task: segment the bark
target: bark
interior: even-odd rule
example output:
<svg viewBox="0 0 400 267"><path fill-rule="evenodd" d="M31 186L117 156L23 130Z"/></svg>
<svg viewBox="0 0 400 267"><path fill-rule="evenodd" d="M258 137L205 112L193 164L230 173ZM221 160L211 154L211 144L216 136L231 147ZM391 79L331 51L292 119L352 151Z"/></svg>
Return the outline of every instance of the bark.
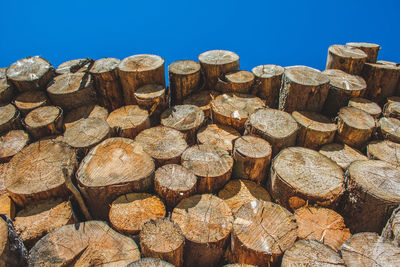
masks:
<svg viewBox="0 0 400 267"><path fill-rule="evenodd" d="M15 94L15 89L11 82L6 79L8 78L1 78L0 76L0 104L3 105L9 104L13 99Z"/></svg>
<svg viewBox="0 0 400 267"><path fill-rule="evenodd" d="M392 117L398 119L400 119L400 103L398 102L393 102L395 103L390 103L385 105L384 114L385 117Z"/></svg>
<svg viewBox="0 0 400 267"><path fill-rule="evenodd" d="M22 127L20 119L20 112L11 104L9 104L4 106L0 106L0 133L5 133L11 130L15 130L23 128Z"/></svg>
<svg viewBox="0 0 400 267"><path fill-rule="evenodd" d="M251 93L253 88L255 77L256 76L252 73L247 71L239 70L238 71L230 72L225 74L220 78L218 80L216 85L216 89L221 92L228 93L243 93L247 94Z"/></svg>

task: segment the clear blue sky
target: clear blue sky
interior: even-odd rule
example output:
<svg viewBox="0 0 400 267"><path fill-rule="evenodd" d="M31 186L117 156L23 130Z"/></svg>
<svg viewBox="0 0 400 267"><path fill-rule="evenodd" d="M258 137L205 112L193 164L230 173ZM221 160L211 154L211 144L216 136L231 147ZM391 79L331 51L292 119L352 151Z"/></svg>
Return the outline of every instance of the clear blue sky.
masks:
<svg viewBox="0 0 400 267"><path fill-rule="evenodd" d="M236 52L240 57L241 69L248 70L257 65L264 64L276 64L285 66L302 64L324 70L328 46L332 44L343 44L349 41L362 41L379 43L382 47L379 58L400 63L400 1L323 1L210 1L206 0L194 1L117 1L74 1L32 1L4 0L1 4L0 24L2 28L0 36L0 67L5 67L22 57L40 55L49 60L55 67L66 60L89 57L96 59L104 57L114 57L122 59L133 54L149 53L161 55L166 61L166 66L171 62L182 59L195 59L203 51L214 49L224 49Z"/></svg>

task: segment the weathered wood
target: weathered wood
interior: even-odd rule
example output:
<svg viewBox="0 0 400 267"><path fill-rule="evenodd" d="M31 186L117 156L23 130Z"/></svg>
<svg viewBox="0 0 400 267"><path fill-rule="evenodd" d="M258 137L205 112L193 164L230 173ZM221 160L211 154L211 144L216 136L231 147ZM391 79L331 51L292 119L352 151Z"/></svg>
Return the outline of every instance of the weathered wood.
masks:
<svg viewBox="0 0 400 267"><path fill-rule="evenodd" d="M361 72L367 59L367 54L361 50L350 46L340 45L331 45L328 50L326 69L339 69L350 74L357 75L361 74Z"/></svg>
<svg viewBox="0 0 400 267"><path fill-rule="evenodd" d="M55 106L43 106L33 110L27 114L24 120L24 125L28 133L36 140L48 136L61 134L63 131L63 111L59 107Z"/></svg>
<svg viewBox="0 0 400 267"><path fill-rule="evenodd" d="M128 106L124 106L115 110L108 115L107 122L114 131L117 136L129 138L133 139L142 131L150 127L150 120L148 111L145 110L136 105L130 105Z"/></svg>
<svg viewBox="0 0 400 267"><path fill-rule="evenodd" d="M16 97L14 101L14 105L16 106L23 116L25 116L31 111L39 107L45 106L49 104L49 101L44 91L27 91L20 94Z"/></svg>
<svg viewBox="0 0 400 267"><path fill-rule="evenodd" d="M90 118L100 118L104 120L107 120L108 115L108 111L104 108L97 105L87 105L72 110L67 113L64 118L64 128L67 129L76 123L83 119Z"/></svg>
<svg viewBox="0 0 400 267"><path fill-rule="evenodd" d="M202 195L195 195L184 199L177 205L173 211L171 219L180 227L185 238L184 259L184 266L218 266L225 250L228 244L229 236L232 229L233 217L230 209L224 201L213 195L207 193Z"/></svg>
<svg viewBox="0 0 400 267"><path fill-rule="evenodd" d="M7 193L0 195L0 214L4 214L8 216L10 219L14 219L16 211L16 208L14 203Z"/></svg>
<svg viewBox="0 0 400 267"><path fill-rule="evenodd" d="M255 76L254 90L253 91L257 96L266 101L266 105L271 108L278 108L279 104L279 93L281 85L282 76L284 72L284 68L280 66L276 65L260 65L252 69L252 72Z"/></svg>
<svg viewBox="0 0 400 267"><path fill-rule="evenodd" d="M201 108L205 114L206 118L210 117L211 113L211 102L214 98L220 94L220 93L216 91L211 91L206 90L194 93L186 98L183 102L184 105L193 105L197 106Z"/></svg>
<svg viewBox="0 0 400 267"><path fill-rule="evenodd" d="M5 133L11 130L15 130L23 128L22 127L20 119L20 112L11 104L9 104L4 106L0 106L0 133Z"/></svg>
<svg viewBox="0 0 400 267"><path fill-rule="evenodd" d="M2 78L0 73L0 104L4 105L10 103L12 100L15 94L15 89L11 82L7 80L7 79L5 76Z"/></svg>
<svg viewBox="0 0 400 267"><path fill-rule="evenodd" d="M383 140L381 141L373 141L368 144L367 149L367 154L369 158L373 159L382 160L392 164L398 167L400 167L400 144L392 142L393 141L387 140Z"/></svg>
<svg viewBox="0 0 400 267"><path fill-rule="evenodd" d="M381 48L378 44L361 42L349 42L345 45L348 46L360 49L361 50L367 54L366 62L372 63L376 63L379 51Z"/></svg>
<svg viewBox="0 0 400 267"><path fill-rule="evenodd" d="M55 71L56 75L61 75L67 73L86 72L90 70L95 60L87 58L85 59L76 59L67 61L60 64Z"/></svg>
<svg viewBox="0 0 400 267"><path fill-rule="evenodd" d="M388 104L396 102L396 103L400 103L400 97L398 96L391 96L387 98L387 102Z"/></svg>
<svg viewBox="0 0 400 267"><path fill-rule="evenodd" d="M181 60L171 63L168 67L169 81L172 99L172 103L177 104L182 104L183 99L189 95L199 90L201 85L201 77L200 64L194 61L190 60Z"/></svg>
<svg viewBox="0 0 400 267"><path fill-rule="evenodd" d="M349 108L350 107L354 107L362 110L370 115L375 118L377 118L381 116L382 110L380 106L376 103L364 98L351 98L348 103Z"/></svg>
<svg viewBox="0 0 400 267"><path fill-rule="evenodd" d="M394 103L389 103L385 105L384 111L383 113L385 117L393 117L399 119L400 119L400 102L392 102Z"/></svg>
<svg viewBox="0 0 400 267"><path fill-rule="evenodd" d="M226 150L231 153L233 146L233 141L242 135L234 129L230 127L225 125L209 124L198 131L197 136L197 144L203 144L214 145Z"/></svg>
<svg viewBox="0 0 400 267"><path fill-rule="evenodd" d="M13 130L11 131L10 131L6 134L0 137L0 162L2 163L9 162L11 158L19 152L27 145L29 141L29 137L27 133L26 133L22 130Z"/></svg>
<svg viewBox="0 0 400 267"><path fill-rule="evenodd" d="M0 219L0 266L4 267L11 266L22 266L22 263L19 258L17 253L17 248L12 248L13 244L14 241L9 239L9 233L10 231L6 222L1 218Z"/></svg>
<svg viewBox="0 0 400 267"><path fill-rule="evenodd" d="M152 258L141 258L141 259L131 263L126 266L128 267L173 267L175 266L163 260Z"/></svg>
<svg viewBox="0 0 400 267"><path fill-rule="evenodd" d="M134 93L135 99L137 103L140 107L149 111L151 118L152 125L159 125L160 121L160 116L163 111L168 107L169 100L167 99L166 92L165 88L161 85L153 84L147 84L142 86Z"/></svg>
<svg viewBox="0 0 400 267"><path fill-rule="evenodd" d="M252 73L247 71L241 70L237 70L239 71L230 72L223 75L219 78L215 87L218 91L226 93L243 93L247 94L251 93L253 85L254 85L255 75Z"/></svg>
<svg viewBox="0 0 400 267"><path fill-rule="evenodd" d="M379 121L379 126L380 132L384 138L397 143L400 143L400 120L395 118L390 118L382 117Z"/></svg>
<svg viewBox="0 0 400 267"><path fill-rule="evenodd" d="M399 209L400 211L400 206L393 210L393 211L383 230L382 231L381 236L385 241L392 242L397 246L400 246L400 214Z"/></svg>
<svg viewBox="0 0 400 267"><path fill-rule="evenodd" d="M344 170L346 170L349 165L353 162L359 160L367 160L368 158L359 151L345 144L332 143L330 144L324 145L319 151L319 152L332 160L339 166Z"/></svg>

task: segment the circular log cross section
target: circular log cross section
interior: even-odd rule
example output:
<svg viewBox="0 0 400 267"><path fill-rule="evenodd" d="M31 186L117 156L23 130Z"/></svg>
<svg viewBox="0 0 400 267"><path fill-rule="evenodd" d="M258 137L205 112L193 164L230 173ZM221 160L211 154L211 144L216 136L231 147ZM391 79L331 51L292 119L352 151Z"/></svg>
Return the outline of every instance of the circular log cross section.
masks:
<svg viewBox="0 0 400 267"><path fill-rule="evenodd" d="M382 135L384 138L394 142L400 143L400 120L395 118L390 118L382 117L379 121L379 125L380 131Z"/></svg>
<svg viewBox="0 0 400 267"><path fill-rule="evenodd" d="M396 166L396 167L400 167L400 144L392 142L393 141L387 140L385 140L381 141L373 141L367 145L367 155L372 159L382 160L392 164Z"/></svg>
<svg viewBox="0 0 400 267"><path fill-rule="evenodd" d="M381 107L376 103L364 98L353 98L349 100L348 105L350 107L354 107L360 109L369 114L376 119L381 116L382 111Z"/></svg>
<svg viewBox="0 0 400 267"><path fill-rule="evenodd" d="M8 104L4 106L0 106L0 133L5 133L11 130L21 129L20 115L19 111L15 108L15 106L11 104Z"/></svg>
<svg viewBox="0 0 400 267"><path fill-rule="evenodd" d="M31 111L39 107L45 106L49 104L49 101L44 91L27 91L23 93L18 95L14 101L14 105L16 106L23 116L25 116Z"/></svg>
<svg viewBox="0 0 400 267"><path fill-rule="evenodd" d="M76 123L83 119L90 118L100 118L104 120L107 120L108 115L108 111L104 108L97 105L87 105L74 109L67 113L64 119L64 128L67 129Z"/></svg>
<svg viewBox="0 0 400 267"><path fill-rule="evenodd" d="M255 76L253 73L246 71L241 70L239 71L229 72L219 79L216 86L216 89L221 92L228 93L243 93L247 94L251 93L253 85L254 85Z"/></svg>
<svg viewBox="0 0 400 267"><path fill-rule="evenodd" d="M367 54L361 50L350 46L340 45L331 45L328 49L328 53L327 60L326 69L338 69L350 74L359 75L361 72L367 59Z"/></svg>
<svg viewBox="0 0 400 267"><path fill-rule="evenodd" d="M278 108L279 102L279 93L281 85L282 76L284 72L284 68L280 66L276 65L260 65L252 69L252 72L255 76L254 90L253 91L257 96L266 101L266 105L271 108Z"/></svg>
<svg viewBox="0 0 400 267"><path fill-rule="evenodd" d="M381 48L378 44L361 42L349 42L345 45L348 46L360 49L361 50L367 54L367 57L366 62L372 63L376 63L379 51Z"/></svg>
<svg viewBox="0 0 400 267"><path fill-rule="evenodd" d="M172 100L173 104L182 104L183 99L189 95L200 89L201 83L201 70L200 64L194 61L190 60L182 60L171 63L168 67L169 79Z"/></svg>
<svg viewBox="0 0 400 267"><path fill-rule="evenodd" d="M239 132L229 126L213 124L209 124L198 131L197 136L197 144L203 144L214 145L226 150L231 153L233 146L234 140L241 136Z"/></svg>
<svg viewBox="0 0 400 267"><path fill-rule="evenodd" d="M174 265L162 260L154 258L141 258L141 259L131 263L126 266L128 267L174 267Z"/></svg>
<svg viewBox="0 0 400 267"><path fill-rule="evenodd" d="M123 137L134 139L140 132L150 127L150 120L149 115L147 110L143 109L136 105L130 105L128 106L124 106L111 112L107 118L107 122L111 128L115 131L118 136Z"/></svg>
<svg viewBox="0 0 400 267"><path fill-rule="evenodd" d="M22 130L14 130L10 131L6 134L0 137L0 163L2 163L9 162L11 158L19 152L27 145L29 141L29 137L27 133Z"/></svg>
<svg viewBox="0 0 400 267"><path fill-rule="evenodd" d="M319 152L332 160L339 166L344 170L346 170L351 163L358 160L367 160L368 158L359 151L345 144L332 143L324 146L319 150Z"/></svg>
<svg viewBox="0 0 400 267"><path fill-rule="evenodd" d="M58 66L55 72L57 75L61 75L67 73L85 72L89 70L93 64L94 60L88 58L86 59L77 59L71 60L64 62Z"/></svg>
<svg viewBox="0 0 400 267"><path fill-rule="evenodd" d="M166 107L165 94L165 89L162 85L152 84L147 84L137 89L137 90L134 94L136 100L138 105L142 108L149 110L151 110L152 109L154 105L162 107Z"/></svg>
<svg viewBox="0 0 400 267"><path fill-rule="evenodd" d="M398 102L394 102L392 103L388 103L385 108L384 112L384 116L387 117L393 117L397 119L400 119L400 103Z"/></svg>
<svg viewBox="0 0 400 267"><path fill-rule="evenodd" d="M219 95L219 92L215 91L211 91L205 90L206 91L202 91L194 93L186 98L183 102L184 105L193 105L197 106L201 108L205 114L206 118L210 117L211 111L211 102L215 97Z"/></svg>
<svg viewBox="0 0 400 267"><path fill-rule="evenodd" d="M44 106L33 110L29 113L27 115L24 120L25 127L28 133L35 139L39 139L48 136L61 134L63 131L63 114L62 110L58 107L54 106Z"/></svg>

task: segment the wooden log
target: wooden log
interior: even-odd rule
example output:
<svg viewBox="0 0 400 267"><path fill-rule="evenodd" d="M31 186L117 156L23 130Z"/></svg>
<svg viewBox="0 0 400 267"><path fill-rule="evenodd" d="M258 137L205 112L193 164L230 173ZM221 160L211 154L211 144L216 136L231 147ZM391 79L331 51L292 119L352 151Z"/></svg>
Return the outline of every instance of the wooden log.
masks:
<svg viewBox="0 0 400 267"><path fill-rule="evenodd" d="M29 141L29 137L27 133L22 130L14 130L10 131L6 134L0 137L0 162L2 163L9 162L11 158L19 152L27 145Z"/></svg>
<svg viewBox="0 0 400 267"><path fill-rule="evenodd" d="M295 119L299 126L299 129L297 135L297 146L301 146L313 149L317 149L323 145L331 143L334 141L335 134L338 126L326 117L320 114L314 112L300 111L294 111L291 116Z"/></svg>
<svg viewBox="0 0 400 267"><path fill-rule="evenodd" d="M392 102L394 103L389 103L386 105L385 106L384 111L383 113L385 117L391 117L395 118L400 119L400 102Z"/></svg>
<svg viewBox="0 0 400 267"><path fill-rule="evenodd" d="M336 136L337 140L355 148L359 148L366 144L375 130L375 122L373 117L367 113L357 108L353 107L342 107L339 112L337 122L338 127Z"/></svg>
<svg viewBox="0 0 400 267"><path fill-rule="evenodd" d="M94 61L95 60L87 58L85 59L76 59L67 61L60 64L55 71L56 75L61 75L67 73L86 72L90 70L93 65Z"/></svg>
<svg viewBox="0 0 400 267"><path fill-rule="evenodd" d="M396 103L400 103L400 97L398 96L391 96L387 98L387 102L388 104L396 102Z"/></svg>
<svg viewBox="0 0 400 267"><path fill-rule="evenodd" d="M171 100L173 104L182 104L183 99L184 99L189 95L199 90L202 82L201 77L200 64L194 61L190 60L182 60L171 63L168 67L169 81L172 99Z"/></svg>
<svg viewBox="0 0 400 267"><path fill-rule="evenodd" d="M381 236L384 241L393 242L396 246L400 246L400 211L399 213L400 207L396 207L398 208L394 209L391 216L387 222L383 230L382 231Z"/></svg>
<svg viewBox="0 0 400 267"><path fill-rule="evenodd" d="M346 170L351 163L358 160L367 160L368 158L359 151L345 144L332 143L330 144L324 145L319 151L319 152L332 160L339 166L344 170Z"/></svg>
<svg viewBox="0 0 400 267"><path fill-rule="evenodd" d="M35 109L28 113L24 120L24 125L27 131L35 140L48 136L61 134L63 131L63 111L59 107L55 106L46 106L40 107Z"/></svg>
<svg viewBox="0 0 400 267"><path fill-rule="evenodd" d="M81 120L88 118L100 118L104 120L107 120L108 115L108 111L104 108L97 105L87 105L72 110L67 113L64 118L64 126L65 130L66 130L74 124L80 121Z"/></svg>
<svg viewBox="0 0 400 267"><path fill-rule="evenodd" d="M93 217L106 219L108 216L109 206L118 196L132 192L143 192L152 188L155 168L154 162L148 154L144 152L141 146L130 139L124 138L109 138L93 148L83 160L76 174L78 186L86 201Z"/></svg>
<svg viewBox="0 0 400 267"><path fill-rule="evenodd" d="M223 94L216 97L211 103L212 118L214 123L231 126L240 132L244 130L246 121L250 115L258 109L263 108L265 105L263 101L259 98L251 95L234 93L236 94L228 93L230 94Z"/></svg>
<svg viewBox="0 0 400 267"><path fill-rule="evenodd" d="M23 266L18 254L17 248L13 248L15 241L11 240L10 239L10 230L7 224L3 219L4 218L0 218L0 266Z"/></svg>
<svg viewBox="0 0 400 267"><path fill-rule="evenodd" d="M384 140L380 141L373 141L368 144L367 149L367 154L369 158L374 159L385 161L398 167L400 167L400 144L392 142L393 141L387 140Z"/></svg>
<svg viewBox="0 0 400 267"><path fill-rule="evenodd" d="M382 134L383 138L398 143L400 143L400 120L395 118L390 118L382 117L379 121L379 125L380 133Z"/></svg>
<svg viewBox="0 0 400 267"><path fill-rule="evenodd" d="M381 232L392 212L396 206L400 204L400 169L384 161L374 160L354 161L349 167L347 173L347 189L348 193L345 199L342 213L346 224L350 229L352 233L365 232Z"/></svg>
<svg viewBox="0 0 400 267"><path fill-rule="evenodd" d="M65 181L63 177L62 168L67 168L69 176L73 176L78 164L76 157L75 151L65 143L53 140L44 140L29 145L12 158L7 169L5 180L5 184L9 195L16 204L21 207L25 206L33 201L47 199L51 197L64 197L68 195L65 185Z"/></svg>
<svg viewBox="0 0 400 267"><path fill-rule="evenodd" d="M349 42L345 45L348 46L360 49L361 50L367 54L366 62L371 63L376 63L379 51L381 48L378 44L361 42Z"/></svg>
<svg viewBox="0 0 400 267"><path fill-rule="evenodd" d="M196 138L196 134L199 129L205 122L205 116L203 111L199 107L192 105L176 105L164 111L161 115L161 125L175 129L182 132L185 136L186 141L190 145L194 145Z"/></svg>
<svg viewBox="0 0 400 267"><path fill-rule="evenodd" d="M20 119L20 112L11 104L9 104L4 106L0 106L0 133L5 133L11 130L15 130L23 128L22 127Z"/></svg>
<svg viewBox="0 0 400 267"><path fill-rule="evenodd" d="M298 124L290 114L286 112L274 109L265 108L258 110L249 116L246 128L246 132L259 136L266 140L271 144L272 148L272 156L274 156L283 148L291 146L295 146L297 137L297 133L299 128Z"/></svg>
<svg viewBox="0 0 400 267"><path fill-rule="evenodd" d="M382 110L380 106L376 103L364 98L353 98L349 100L348 105L350 107L354 107L362 110L370 115L376 119L379 118L382 112Z"/></svg>
<svg viewBox="0 0 400 267"><path fill-rule="evenodd" d="M253 91L257 96L266 101L266 105L271 108L278 108L279 104L279 92L280 90L282 77L284 72L284 68L280 66L276 65L260 65L252 69L252 72L255 76L254 90Z"/></svg>
<svg viewBox="0 0 400 267"><path fill-rule="evenodd" d="M239 56L233 52L224 50L212 50L201 53L198 57L204 77L207 89L210 90L215 90L218 79L222 75L229 72L239 70Z"/></svg>
<svg viewBox="0 0 400 267"><path fill-rule="evenodd" d="M399 266L400 262L400 255L398 252L398 247L390 243L383 241L381 237L376 233L368 233L359 233L354 235L343 244L341 251L342 257L346 266L351 267L383 266Z"/></svg>
<svg viewBox="0 0 400 267"><path fill-rule="evenodd" d="M279 109L290 113L297 110L321 112L328 94L329 88L329 78L318 70L310 67L302 66L292 66L290 67L286 67L282 78L282 84L279 97Z"/></svg>
<svg viewBox="0 0 400 267"><path fill-rule="evenodd" d="M124 106L111 112L107 118L107 122L114 131L117 136L129 138L133 139L142 131L150 127L150 120L149 116L148 111L145 110L136 105L131 105L127 106Z"/></svg>
<svg viewBox="0 0 400 267"><path fill-rule="evenodd" d="M259 184L264 183L267 177L267 172L270 166L272 151L272 147L268 142L261 138L254 136L247 135L239 138L235 140L234 144L234 148L232 154L235 161L233 166L232 177L242 179L246 179L251 180Z"/></svg>
<svg viewBox="0 0 400 267"><path fill-rule="evenodd" d="M260 267L265 266L279 266L281 257L284 252L293 245L297 238L297 225L295 220L293 214L284 208L274 203L257 200L245 203L235 214L235 220L233 226L231 245L232 254L236 262L255 265Z"/></svg>
<svg viewBox="0 0 400 267"><path fill-rule="evenodd" d="M222 188L227 183L231 177L233 163L233 159L227 151L216 146L208 145L199 145L188 148L182 155L181 160L182 166L195 174L198 178L197 193L208 193L215 192Z"/></svg>
<svg viewBox="0 0 400 267"><path fill-rule="evenodd" d="M203 144L214 145L226 150L231 153L233 146L234 140L241 136L239 132L234 129L230 127L225 125L209 124L198 131L197 136L197 144Z"/></svg>
<svg viewBox="0 0 400 267"><path fill-rule="evenodd" d="M343 261L339 253L335 251L329 247L314 240L300 240L295 242L293 246L286 251L283 257L281 267L301 266L346 266Z"/></svg>
<svg viewBox="0 0 400 267"><path fill-rule="evenodd" d="M246 71L242 70L238 70L236 71L230 72L225 74L219 78L216 85L216 89L221 92L228 93L243 93L248 94L252 92L253 84L254 86L255 75L251 72Z"/></svg>
<svg viewBox="0 0 400 267"><path fill-rule="evenodd" d="M168 218L152 220L145 222L140 233L140 245L143 258L144 257L151 257L160 259L170 263L177 267L183 266L183 259L184 243L185 239L179 227L175 223L171 222Z"/></svg>
<svg viewBox="0 0 400 267"><path fill-rule="evenodd" d="M211 113L211 102L215 97L219 95L219 92L215 91L204 90L199 92L194 93L186 98L183 102L184 105L193 105L197 106L201 108L205 114L206 118L210 117Z"/></svg>
<svg viewBox="0 0 400 267"><path fill-rule="evenodd" d="M51 101L54 105L59 106L65 111L74 109L78 107L93 104L97 102L95 89L92 77L89 73L77 72L79 73L66 73L62 75L55 77L53 83L47 87L47 93Z"/></svg>
<svg viewBox="0 0 400 267"><path fill-rule="evenodd" d="M31 111L37 108L48 105L49 101L44 91L27 91L20 94L16 97L14 101L14 105L16 106L23 116L25 116Z"/></svg>
<svg viewBox="0 0 400 267"><path fill-rule="evenodd" d="M363 69L365 63L368 57L366 53L359 49L350 46L340 45L331 45L328 50L326 69L339 69L350 74L356 75L360 75Z"/></svg>
<svg viewBox="0 0 400 267"><path fill-rule="evenodd" d="M238 264L227 264L222 267L255 267L254 265L244 264L236 263Z"/></svg>
<svg viewBox="0 0 400 267"><path fill-rule="evenodd" d="M239 208L246 203L257 200L267 201L271 201L271 198L269 194L266 189L252 181L239 179L235 179L228 182L218 193L218 197L225 201L225 202L231 209L234 216L239 209Z"/></svg>
<svg viewBox="0 0 400 267"><path fill-rule="evenodd" d="M136 104L134 94L138 88L146 84L160 84L165 88L166 84L165 83L164 60L160 56L147 54L140 54L138 55L134 55L126 58L121 61L118 67L121 82L125 105L129 105Z"/></svg>
<svg viewBox="0 0 400 267"><path fill-rule="evenodd" d="M7 193L5 194L0 195L0 214L4 214L8 216L10 219L14 219L16 211L16 208L14 203Z"/></svg>
<svg viewBox="0 0 400 267"><path fill-rule="evenodd" d="M268 182L268 187L272 197L277 203L288 209L293 210L305 205L307 203L314 204L330 208L335 208L344 192L344 177L343 170L331 160L318 152L310 149L299 147L291 147L283 150L273 159L271 166L271 176Z"/></svg>
<svg viewBox="0 0 400 267"><path fill-rule="evenodd" d="M11 102L15 94L15 89L11 82L9 82L5 76L3 78L0 73L0 104L5 105Z"/></svg>
<svg viewBox="0 0 400 267"><path fill-rule="evenodd" d="M9 66L6 73L7 79L12 82L16 89L20 92L28 91L33 90L44 90L46 86L51 80L54 76L54 69L48 61L38 56L28 57L21 59L14 63Z"/></svg>
<svg viewBox="0 0 400 267"><path fill-rule="evenodd" d="M184 259L184 266L218 266L221 260L228 243L230 233L232 229L233 217L230 209L224 201L213 195L207 193L202 195L195 195L184 199L177 205L173 211L171 219L175 223L180 227L185 238Z"/></svg>
<svg viewBox="0 0 400 267"><path fill-rule="evenodd" d="M160 116L163 111L168 107L169 100L167 99L166 92L165 88L163 86L155 84L149 84L139 87L134 94L137 103L140 107L149 111L151 118L152 125L159 125L160 121Z"/></svg>
<svg viewBox="0 0 400 267"><path fill-rule="evenodd" d="M1 80L6 79L7 79L7 74L6 76L7 68L8 67L2 67L4 68L0 68L0 78Z"/></svg>
<svg viewBox="0 0 400 267"><path fill-rule="evenodd" d="M129 263L140 259L140 253L137 245L131 238L121 235L109 227L105 222L97 221L89 221L85 222L63 226L48 234L36 243L34 247L30 250L28 262L28 266L125 266Z"/></svg>
<svg viewBox="0 0 400 267"><path fill-rule="evenodd" d="M354 75L349 74L341 70L333 69L329 69L322 72L330 79L329 92L322 111L326 116L331 117L335 117L340 109L341 108L348 105L350 98L363 97L367 86L365 81L362 77Z"/></svg>
<svg viewBox="0 0 400 267"><path fill-rule="evenodd" d="M343 217L338 213L330 209L319 207L302 207L293 212L298 226L298 238L301 239L315 240L324 244L330 247L336 251L340 250L341 246L351 235L350 231L345 225Z"/></svg>
<svg viewBox="0 0 400 267"><path fill-rule="evenodd" d="M122 92L122 88L120 80L118 70L118 66L121 60L114 58L101 58L103 59L96 60L90 70L90 74L91 74L94 80L96 86L96 90L99 101L100 104L108 109L110 112L124 105L124 101Z"/></svg>
<svg viewBox="0 0 400 267"><path fill-rule="evenodd" d="M131 263L126 266L128 267L173 267L175 266L163 260L152 258L141 258L141 259Z"/></svg>

